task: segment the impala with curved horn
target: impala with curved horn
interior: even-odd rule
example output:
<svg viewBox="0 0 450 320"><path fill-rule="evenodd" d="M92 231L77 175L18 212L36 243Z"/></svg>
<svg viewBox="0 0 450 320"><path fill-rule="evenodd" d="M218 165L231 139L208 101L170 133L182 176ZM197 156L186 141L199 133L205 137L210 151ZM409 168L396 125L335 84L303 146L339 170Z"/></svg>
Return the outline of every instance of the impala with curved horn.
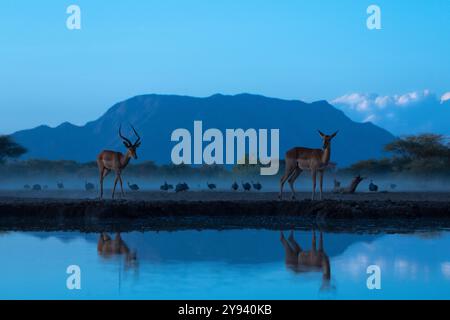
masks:
<svg viewBox="0 0 450 320"><path fill-rule="evenodd" d="M133 131L137 138L137 140L133 143L128 139L121 134L121 125L119 128L119 137L122 139L123 143L127 149L125 156L123 153L114 151L106 150L102 151L97 157L97 163L99 171L100 177L100 198L104 197L103 196L103 182L105 177L112 171L116 172L116 177L114 182L114 186L112 194L113 200L114 198L116 187L118 180L120 183L122 196L124 196L123 185L121 174L128 164L131 158L137 159L137 155L136 150L141 144L141 139L139 135L133 126L132 127Z"/></svg>

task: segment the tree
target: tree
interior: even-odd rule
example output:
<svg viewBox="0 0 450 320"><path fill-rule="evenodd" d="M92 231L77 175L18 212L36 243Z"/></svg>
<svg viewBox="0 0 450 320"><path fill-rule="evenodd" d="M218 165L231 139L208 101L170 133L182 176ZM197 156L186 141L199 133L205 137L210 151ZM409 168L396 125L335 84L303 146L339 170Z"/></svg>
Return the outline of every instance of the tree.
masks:
<svg viewBox="0 0 450 320"><path fill-rule="evenodd" d="M412 160L418 159L443 158L448 158L450 155L450 150L449 145L445 143L445 138L443 135L433 134L421 134L423 135L411 136L407 136L394 141L385 146L385 150L393 153L397 156L403 158L408 158Z"/></svg>
<svg viewBox="0 0 450 320"><path fill-rule="evenodd" d="M15 142L14 142L10 136L0 136L0 163L2 163L8 158L16 158L27 152L27 150L23 147Z"/></svg>
<svg viewBox="0 0 450 320"><path fill-rule="evenodd" d="M386 145L384 149L392 154L392 158L378 159L373 159L357 162L345 171L360 173L371 174L394 173L392 172L418 174L450 174L450 144L445 136L436 134L422 134L415 136L408 136L400 138Z"/></svg>

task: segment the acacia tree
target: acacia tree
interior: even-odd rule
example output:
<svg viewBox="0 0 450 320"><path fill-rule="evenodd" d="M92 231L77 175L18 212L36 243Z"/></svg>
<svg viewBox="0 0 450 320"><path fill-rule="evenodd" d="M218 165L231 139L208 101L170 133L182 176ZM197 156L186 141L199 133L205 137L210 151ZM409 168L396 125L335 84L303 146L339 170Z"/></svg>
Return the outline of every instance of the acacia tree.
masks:
<svg viewBox="0 0 450 320"><path fill-rule="evenodd" d="M408 136L398 139L387 145L386 144L385 150L393 153L397 156L414 160L415 159L447 158L450 156L450 148L443 135L435 134L422 134L415 136Z"/></svg>
<svg viewBox="0 0 450 320"><path fill-rule="evenodd" d="M0 136L0 163L3 163L6 159L11 158L16 158L27 152L27 150L23 147L15 142L14 142L10 136Z"/></svg>
<svg viewBox="0 0 450 320"><path fill-rule="evenodd" d="M400 137L385 146L385 151L390 152L392 157L381 159L372 159L360 161L354 164L343 172L370 174L377 174L397 172L407 172L413 174L450 174L450 142L449 137L437 134L420 134L422 135Z"/></svg>

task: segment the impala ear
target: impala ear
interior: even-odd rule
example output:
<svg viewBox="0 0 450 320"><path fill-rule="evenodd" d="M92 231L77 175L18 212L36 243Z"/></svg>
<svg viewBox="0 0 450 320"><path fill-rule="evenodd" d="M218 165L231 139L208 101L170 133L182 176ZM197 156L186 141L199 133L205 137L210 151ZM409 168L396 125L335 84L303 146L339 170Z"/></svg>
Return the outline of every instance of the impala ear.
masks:
<svg viewBox="0 0 450 320"><path fill-rule="evenodd" d="M331 138L333 138L338 134L339 130L337 131L331 135Z"/></svg>
<svg viewBox="0 0 450 320"><path fill-rule="evenodd" d="M318 132L322 138L326 135L323 133L322 133L319 129Z"/></svg>
<svg viewBox="0 0 450 320"><path fill-rule="evenodd" d="M135 144L135 147L138 148L141 144L141 142L137 142L139 143Z"/></svg>
<svg viewBox="0 0 450 320"><path fill-rule="evenodd" d="M130 146L126 141L123 141L124 146L127 148L131 147Z"/></svg>

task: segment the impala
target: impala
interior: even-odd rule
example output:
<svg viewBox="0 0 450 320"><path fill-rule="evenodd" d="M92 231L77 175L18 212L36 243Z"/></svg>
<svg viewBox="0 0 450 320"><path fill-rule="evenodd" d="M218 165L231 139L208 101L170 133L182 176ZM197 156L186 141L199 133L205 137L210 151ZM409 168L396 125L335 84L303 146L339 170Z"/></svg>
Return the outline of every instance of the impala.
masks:
<svg viewBox="0 0 450 320"><path fill-rule="evenodd" d="M132 128L137 138L137 140L133 143L121 134L121 127L119 127L119 136L123 141L124 144L127 149L125 155L120 152L113 151L107 150L102 151L97 157L97 163L99 171L100 177L100 198L104 197L103 196L103 182L105 177L113 170L116 174L112 196L113 200L118 180L120 182L121 192L122 196L124 196L123 185L121 174L128 164L131 158L137 159L137 155L136 150L140 146L141 142L140 143L141 138L132 125Z"/></svg>
<svg viewBox="0 0 450 320"><path fill-rule="evenodd" d="M285 182L288 180L292 193L292 199L295 199L295 194L294 183L303 170L310 170L312 175L312 201L315 197L317 172L319 172L320 178L320 199L322 199L323 179L324 170L330 165L331 147L331 140L336 136L338 132L328 136L320 131L318 131L323 140L323 149L313 149L301 147L295 147L287 152L285 158L285 172L280 181L280 190L279 199L282 200L283 189Z"/></svg>

